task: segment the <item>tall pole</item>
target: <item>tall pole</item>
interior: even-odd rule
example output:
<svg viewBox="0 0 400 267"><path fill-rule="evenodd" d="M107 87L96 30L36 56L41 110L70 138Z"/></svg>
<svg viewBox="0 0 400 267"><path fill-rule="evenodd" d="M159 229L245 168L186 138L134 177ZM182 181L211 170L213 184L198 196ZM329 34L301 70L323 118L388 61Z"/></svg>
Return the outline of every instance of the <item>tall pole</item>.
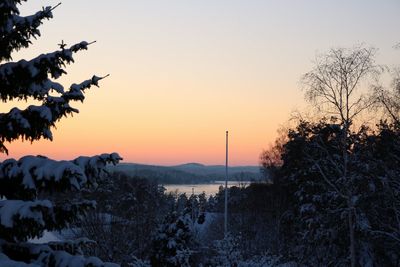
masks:
<svg viewBox="0 0 400 267"><path fill-rule="evenodd" d="M226 177L225 182L225 204L224 221L224 236L226 239L228 232L228 131L226 131L226 155L225 174Z"/></svg>

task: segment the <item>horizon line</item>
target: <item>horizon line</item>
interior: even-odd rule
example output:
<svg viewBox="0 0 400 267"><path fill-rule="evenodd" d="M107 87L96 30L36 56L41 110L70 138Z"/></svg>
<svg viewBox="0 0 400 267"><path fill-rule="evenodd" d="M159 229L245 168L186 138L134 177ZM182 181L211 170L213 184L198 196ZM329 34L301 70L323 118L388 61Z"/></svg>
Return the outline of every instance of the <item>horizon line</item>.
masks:
<svg viewBox="0 0 400 267"><path fill-rule="evenodd" d="M174 164L169 164L163 165L165 164L149 163L131 162L126 162L122 161L118 164L133 164L144 165L155 166L170 167L174 167L184 165L192 164L196 164L206 166L221 166L225 167L225 164L206 164L198 162L190 162ZM232 165L227 166L229 167L260 167L260 165L245 165L236 164Z"/></svg>

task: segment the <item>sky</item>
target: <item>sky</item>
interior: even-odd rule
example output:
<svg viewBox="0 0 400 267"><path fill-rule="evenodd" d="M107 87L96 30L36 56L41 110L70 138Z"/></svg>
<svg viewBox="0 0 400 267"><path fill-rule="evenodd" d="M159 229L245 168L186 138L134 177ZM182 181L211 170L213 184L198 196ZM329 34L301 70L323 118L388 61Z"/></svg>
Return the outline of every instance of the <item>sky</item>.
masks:
<svg viewBox="0 0 400 267"><path fill-rule="evenodd" d="M42 53L54 51L61 40L70 45L83 40L96 42L88 50L75 55L76 63L67 67L68 74L60 79L65 87L96 75L111 74L99 87L86 92L86 102L75 104L80 113L60 121L53 133L53 142L43 140L32 143L20 141L8 144L9 156L1 155L0 159L11 157L18 158L24 155L43 155L56 159L72 159L80 155L92 155L117 151L128 162L167 165L194 162L209 164L225 164L225 131L229 130L229 160L231 165L259 165L259 154L272 143L277 135L277 129L287 122L292 112L306 108L299 81L302 75L312 69L315 56L335 47L351 47L361 43L378 48L377 63L393 66L400 63L400 51L393 48L400 40L400 0L377 1L373 0L201 0L118 0L114 1L96 0L66 0L54 10L54 18L44 23L40 29L42 34L28 49L19 51L13 55L13 60L30 59ZM31 0L21 6L22 15L32 14L43 6L56 5L58 1ZM1 103L0 112L7 112L14 106L24 107L32 102Z"/></svg>

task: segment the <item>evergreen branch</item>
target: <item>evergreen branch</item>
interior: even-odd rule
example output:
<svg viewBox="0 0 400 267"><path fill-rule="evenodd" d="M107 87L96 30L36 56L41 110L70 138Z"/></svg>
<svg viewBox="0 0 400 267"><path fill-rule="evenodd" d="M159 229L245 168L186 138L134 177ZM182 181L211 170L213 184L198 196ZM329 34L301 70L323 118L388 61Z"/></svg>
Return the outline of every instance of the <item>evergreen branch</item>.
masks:
<svg viewBox="0 0 400 267"><path fill-rule="evenodd" d="M53 7L52 6L50 10L52 11L62 4L60 1L58 4Z"/></svg>
<svg viewBox="0 0 400 267"><path fill-rule="evenodd" d="M30 39L40 36L39 26L42 24L44 19L48 19L52 18L52 8L48 6L42 10L37 12L33 15L25 17L19 17L17 10L2 7L0 9L1 15L8 19L0 27L0 34L2 38L0 40L0 62L4 60L10 60L12 59L11 55L13 51L18 50L22 48L27 48L31 43Z"/></svg>
<svg viewBox="0 0 400 267"><path fill-rule="evenodd" d="M346 199L350 198L349 197L342 193L336 185L332 183L326 175L324 171L321 168L319 164L315 160L314 162L314 166L316 166L318 170L322 177L328 185L338 193L342 198Z"/></svg>
<svg viewBox="0 0 400 267"><path fill-rule="evenodd" d="M63 49L50 53L41 55L28 61L24 60L21 60L17 62L12 62L0 65L0 99L4 101L16 99L22 99L27 100L28 96L38 100L43 100L52 89L60 93L63 93L63 86L50 80L50 77L56 79L67 72L63 69L66 65L74 62L72 54L82 50L86 50L89 43L85 42L80 42L67 49Z"/></svg>
<svg viewBox="0 0 400 267"><path fill-rule="evenodd" d="M386 232L385 231L377 230L370 230L368 231L372 234L375 234L383 236L385 236L400 244L400 237L397 237L395 234Z"/></svg>
<svg viewBox="0 0 400 267"><path fill-rule="evenodd" d="M17 244L0 240L0 251L7 251L9 255L18 256L18 259L13 259L12 256L6 257L6 266L24 266L28 267L35 266L49 266L49 262L53 266L76 267L119 267L120 265L108 262L104 262L97 258L93 257L85 257L77 253L62 250L53 243L43 244L23 243ZM31 263L25 265L19 261L20 257ZM3 259L4 254L1 254L0 264Z"/></svg>
<svg viewBox="0 0 400 267"><path fill-rule="evenodd" d="M86 186L94 185L97 179L100 179L105 170L107 164L117 164L122 158L115 152L110 154L105 154L89 157L79 157L70 161L57 161L41 156L25 156L18 160L13 159L9 159L0 164L0 198L32 200L36 198L40 192L64 192L74 190L80 190Z"/></svg>
<svg viewBox="0 0 400 267"><path fill-rule="evenodd" d="M108 76L108 75L101 77L93 76L93 77L79 84L72 84L69 90L61 95L60 97L46 96L44 103L40 106L31 105L25 110L14 108L7 113L0 113L0 142L5 149L1 149L5 152L8 150L4 147L4 142L11 142L21 137L32 142L42 138L52 140L52 135L51 128L55 127L55 123L63 117L80 111L68 105L70 101L79 101L83 102L84 98L83 91L90 88L92 86L98 86L99 81Z"/></svg>
<svg viewBox="0 0 400 267"><path fill-rule="evenodd" d="M48 231L60 230L64 228L84 214L89 210L95 208L95 203L92 201L83 201L79 203L71 203L56 205L48 200L37 200L33 201L15 200L0 200L0 236L7 241L26 241L30 238L40 237L46 229ZM27 224L32 226L30 227L22 227Z"/></svg>

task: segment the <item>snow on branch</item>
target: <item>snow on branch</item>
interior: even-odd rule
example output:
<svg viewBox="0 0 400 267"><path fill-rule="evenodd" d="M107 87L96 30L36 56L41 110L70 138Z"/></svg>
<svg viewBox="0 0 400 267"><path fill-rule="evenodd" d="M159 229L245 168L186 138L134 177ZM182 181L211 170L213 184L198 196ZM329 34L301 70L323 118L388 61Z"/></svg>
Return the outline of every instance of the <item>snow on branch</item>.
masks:
<svg viewBox="0 0 400 267"><path fill-rule="evenodd" d="M18 199L16 198L31 200L36 198L38 193L41 192L80 190L86 185L94 184L97 179L105 172L105 168L107 164L117 164L122 158L115 152L110 154L103 154L91 157L79 157L71 161L57 161L41 156L27 156L23 157L19 160L9 159L0 164L0 197L5 197L8 199Z"/></svg>
<svg viewBox="0 0 400 267"><path fill-rule="evenodd" d="M19 15L19 11L15 4L21 4L21 1L3 1L0 5L0 11L3 19L0 28L0 61L12 59L11 54L13 51L28 47L31 43L30 39L39 37L40 35L39 27L43 22L44 19L50 19L53 17L52 12L53 8L51 6L43 7L41 11L39 11L32 15L23 17Z"/></svg>
<svg viewBox="0 0 400 267"><path fill-rule="evenodd" d="M51 127L54 127L56 122L64 116L79 112L79 110L74 108L69 105L70 100L83 102L84 98L85 98L83 92L92 86L92 85L97 86L99 81L108 76L102 77L93 76L92 78L79 84L73 84L67 92L64 92L60 97L48 96L44 99L44 103L40 106L31 105L27 109L23 110L16 108L11 109L9 113L0 113L0 151L3 152L8 153L7 149L4 144L4 142L11 142L21 137L32 142L41 138L52 140L52 136Z"/></svg>
<svg viewBox="0 0 400 267"><path fill-rule="evenodd" d="M18 217L21 219L33 219L39 224L44 225L44 221L43 216L41 210L46 209L52 209L52 202L45 200L39 200L31 202L19 200L2 200L0 203L0 222L1 226L10 228L14 226L14 218Z"/></svg>
<svg viewBox="0 0 400 267"><path fill-rule="evenodd" d="M72 203L56 205L48 200L25 201L21 200L0 200L0 236L5 240L12 242L19 241L17 242L26 241L30 238L37 238L42 236L45 230L51 231L63 229L83 215L89 210L95 207L95 201L83 201L76 203ZM31 227L23 227L28 224Z"/></svg>
<svg viewBox="0 0 400 267"><path fill-rule="evenodd" d="M113 153L109 154L102 154L97 156L91 157L81 156L72 161L86 171L85 172L85 174L89 177L96 177L100 175L104 170L107 164L117 164L122 158L116 153Z"/></svg>
<svg viewBox="0 0 400 267"><path fill-rule="evenodd" d="M11 62L0 65L0 100L5 101L15 99L28 99L28 97L32 97L35 99L42 100L46 98L51 90L53 90L59 93L64 93L64 89L62 85L51 80L50 77L56 79L67 72L63 69L66 65L74 62L72 54L82 50L86 50L89 44L90 43L84 41L73 45L67 49L63 49L50 53L41 55L29 61L23 60L16 62Z"/></svg>
<svg viewBox="0 0 400 267"><path fill-rule="evenodd" d="M78 100L82 102L84 99L83 91L90 88L90 87L94 85L94 86L98 87L98 82L103 79L109 76L109 74L107 74L107 75L103 77L99 77L94 75L91 79L86 80L79 84L72 84L68 92L64 93L62 97L66 100Z"/></svg>
<svg viewBox="0 0 400 267"><path fill-rule="evenodd" d="M5 242L0 242L0 251L3 250L10 252L9 255L18 255L26 260L30 262L30 264L28 264L17 262L0 252L0 262L1 266L24 267L49 266L49 262L52 266L75 267L118 267L121 265L102 261L96 257L85 257L81 255L74 255L62 250L55 249L49 244L39 244L25 243L16 245L16 244ZM16 265L12 264L16 263Z"/></svg>

